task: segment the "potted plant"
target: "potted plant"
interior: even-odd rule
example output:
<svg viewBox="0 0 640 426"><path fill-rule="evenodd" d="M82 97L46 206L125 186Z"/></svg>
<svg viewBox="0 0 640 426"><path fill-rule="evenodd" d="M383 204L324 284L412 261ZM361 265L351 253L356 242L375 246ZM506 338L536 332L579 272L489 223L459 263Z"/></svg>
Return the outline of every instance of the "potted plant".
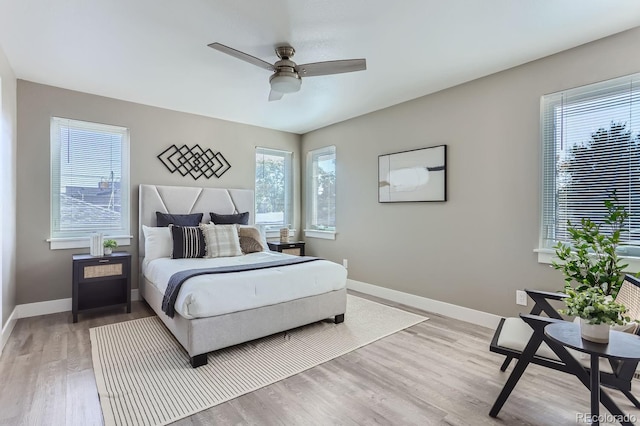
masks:
<svg viewBox="0 0 640 426"><path fill-rule="evenodd" d="M625 306L619 303L615 302L611 295L605 295L603 291L596 287L587 287L580 291L567 285L564 290L568 296L565 300L567 308L561 311L563 314L580 317L581 336L586 340L601 343L608 343L610 326L615 324L622 325L630 318L623 316L627 310Z"/></svg>
<svg viewBox="0 0 640 426"><path fill-rule="evenodd" d="M104 252L105 255L111 255L113 250L113 249L117 248L118 245L116 241L112 239L108 239L103 242Z"/></svg>
<svg viewBox="0 0 640 426"><path fill-rule="evenodd" d="M579 227L573 227L569 220L567 230L570 236L571 244L560 242L554 247L556 255L561 262L553 262L553 267L562 271L565 276L565 293L569 296L564 300L568 308L561 313L580 317L582 338L602 343L608 342L609 329L612 324L622 324L630 319L623 316L626 311L624 306L614 301L624 279L624 270L628 265L622 263L616 252L625 223L629 216L625 208L617 204L617 200L614 193L612 200L605 200L607 212L601 225L587 218L582 219ZM609 233L602 233L601 226L607 226Z"/></svg>

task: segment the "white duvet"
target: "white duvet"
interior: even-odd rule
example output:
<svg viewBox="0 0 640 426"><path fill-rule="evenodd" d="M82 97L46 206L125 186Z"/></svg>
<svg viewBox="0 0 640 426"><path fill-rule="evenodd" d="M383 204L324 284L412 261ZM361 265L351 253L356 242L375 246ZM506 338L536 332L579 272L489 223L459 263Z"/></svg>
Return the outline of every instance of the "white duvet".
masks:
<svg viewBox="0 0 640 426"><path fill-rule="evenodd" d="M189 279L181 286L174 308L179 314L188 319L213 316L266 306L346 288L347 271L343 266L326 260L319 260L305 263L251 271L197 276ZM242 256L207 259L180 259L160 258L143 262L143 274L163 295L171 275L181 270L266 262L292 256L280 253L266 251Z"/></svg>

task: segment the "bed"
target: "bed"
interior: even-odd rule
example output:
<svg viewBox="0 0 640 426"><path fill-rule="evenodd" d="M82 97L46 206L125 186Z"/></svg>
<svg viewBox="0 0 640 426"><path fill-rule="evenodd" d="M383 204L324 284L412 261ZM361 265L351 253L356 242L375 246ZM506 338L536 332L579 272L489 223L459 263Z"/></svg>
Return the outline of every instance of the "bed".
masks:
<svg viewBox="0 0 640 426"><path fill-rule="evenodd" d="M185 269L223 266L233 264L261 263L289 258L293 256L267 251L239 256L214 259L178 259L146 257L143 226L156 227L156 212L176 214L204 213L202 223L209 223L209 212L228 214L249 212L249 223L254 223L254 190L149 185L143 184L139 188L139 242L138 247L140 271L139 289L141 298L147 302L187 352L194 368L206 364L209 352L333 317L335 324L343 321L346 308L346 270L340 265L324 260L313 261L285 266L216 275L203 275L187 279L178 293L173 317L168 316L162 309L164 290L171 275L177 271ZM207 280L212 277L215 283L208 285Z"/></svg>

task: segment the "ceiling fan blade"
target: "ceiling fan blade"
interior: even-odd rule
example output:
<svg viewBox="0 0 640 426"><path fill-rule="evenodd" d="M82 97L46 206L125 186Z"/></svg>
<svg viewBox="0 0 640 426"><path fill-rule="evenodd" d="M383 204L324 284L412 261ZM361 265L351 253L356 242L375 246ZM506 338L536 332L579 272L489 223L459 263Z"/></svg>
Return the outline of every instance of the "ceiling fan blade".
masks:
<svg viewBox="0 0 640 426"><path fill-rule="evenodd" d="M348 60L344 60L328 61L298 65L296 68L301 77L309 77L343 73L366 70L366 59L352 59Z"/></svg>
<svg viewBox="0 0 640 426"><path fill-rule="evenodd" d="M252 64L270 71L276 71L275 67L271 64L258 58L245 53L222 44L215 42L208 45L210 47L223 53L225 53L236 58Z"/></svg>
<svg viewBox="0 0 640 426"><path fill-rule="evenodd" d="M269 94L269 98L267 99L271 102L272 101L281 100L285 94L271 90Z"/></svg>

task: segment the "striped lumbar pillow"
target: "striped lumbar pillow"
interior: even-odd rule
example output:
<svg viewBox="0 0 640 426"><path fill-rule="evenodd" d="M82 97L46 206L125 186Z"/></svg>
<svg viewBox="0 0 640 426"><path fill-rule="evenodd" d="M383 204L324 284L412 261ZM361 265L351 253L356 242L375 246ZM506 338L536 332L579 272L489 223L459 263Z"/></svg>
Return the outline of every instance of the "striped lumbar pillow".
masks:
<svg viewBox="0 0 640 426"><path fill-rule="evenodd" d="M173 243L172 259L189 258L202 258L205 254L205 241L204 236L201 230L198 226L182 226L170 224L169 227L171 231Z"/></svg>

